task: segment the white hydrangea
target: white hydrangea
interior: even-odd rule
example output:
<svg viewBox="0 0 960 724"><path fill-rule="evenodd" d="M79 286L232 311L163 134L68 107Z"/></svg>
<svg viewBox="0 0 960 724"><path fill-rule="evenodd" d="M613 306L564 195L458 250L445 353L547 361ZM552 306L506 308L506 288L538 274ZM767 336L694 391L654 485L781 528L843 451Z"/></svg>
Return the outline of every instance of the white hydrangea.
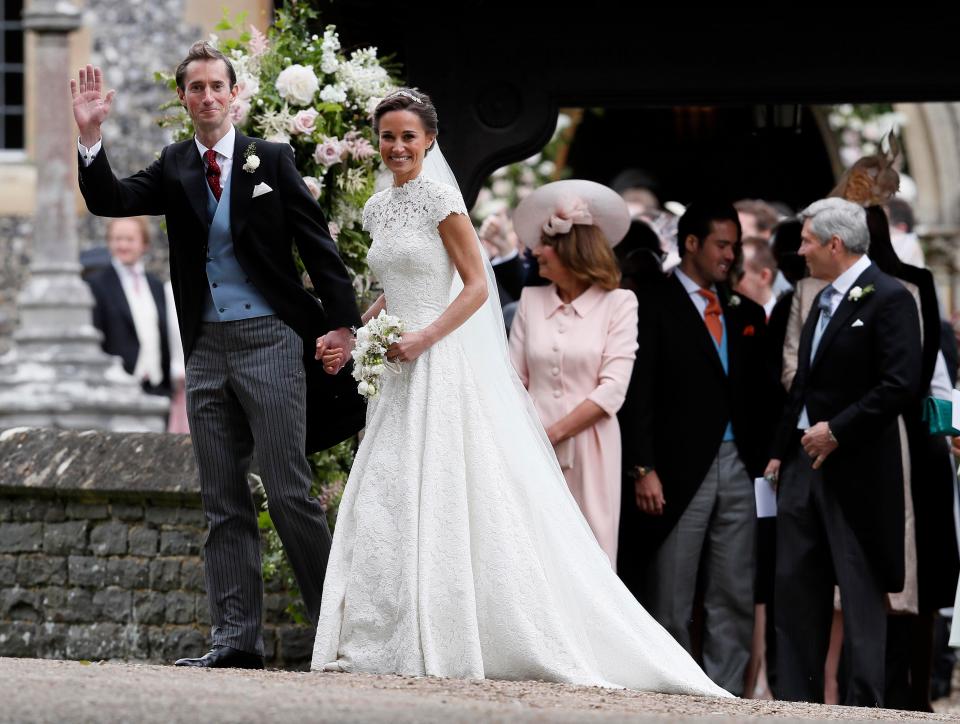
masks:
<svg viewBox="0 0 960 724"><path fill-rule="evenodd" d="M321 46L322 51L321 64L322 73L329 74L336 72L340 64L340 62L337 54L341 47L339 39L332 26L326 29Z"/></svg>
<svg viewBox="0 0 960 724"><path fill-rule="evenodd" d="M311 103L319 88L319 82L312 68L297 64L293 64L284 69L278 76L276 82L276 88L280 96L293 105L305 106Z"/></svg>
<svg viewBox="0 0 960 724"><path fill-rule="evenodd" d="M376 48L370 47L353 52L349 61L341 64L337 70L336 75L338 82L346 87L358 107L365 107L369 99L375 98L379 99L389 94L394 88L386 70L378 64Z"/></svg>
<svg viewBox="0 0 960 724"><path fill-rule="evenodd" d="M320 92L321 101L335 103L344 103L347 98L346 87L342 84L338 83L333 85L326 85Z"/></svg>

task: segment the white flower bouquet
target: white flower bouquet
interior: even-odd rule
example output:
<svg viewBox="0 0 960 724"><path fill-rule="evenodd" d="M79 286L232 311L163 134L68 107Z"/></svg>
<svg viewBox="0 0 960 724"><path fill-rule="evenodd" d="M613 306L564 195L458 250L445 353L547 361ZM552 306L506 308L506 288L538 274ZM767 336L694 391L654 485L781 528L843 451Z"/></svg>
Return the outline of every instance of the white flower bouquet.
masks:
<svg viewBox="0 0 960 724"><path fill-rule="evenodd" d="M386 354L390 345L400 340L405 326L400 319L381 310L378 316L372 318L362 327L356 331L356 343L351 355L354 361L353 376L358 383L358 393L369 399L377 396L381 388L381 377L389 369L395 373L399 371L399 365L386 359Z"/></svg>

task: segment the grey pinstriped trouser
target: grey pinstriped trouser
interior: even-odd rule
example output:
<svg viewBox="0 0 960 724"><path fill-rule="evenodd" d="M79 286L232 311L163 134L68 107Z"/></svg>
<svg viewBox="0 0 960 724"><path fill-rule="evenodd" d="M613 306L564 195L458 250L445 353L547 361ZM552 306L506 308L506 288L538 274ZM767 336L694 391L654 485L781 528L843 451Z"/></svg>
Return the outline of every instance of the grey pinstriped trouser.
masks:
<svg viewBox="0 0 960 724"><path fill-rule="evenodd" d="M692 651L690 627L698 575L702 576L704 588L703 670L714 682L737 696L743 694L743 675L750 656L754 618L754 581L756 534L756 512L754 487L733 441L722 442L707 475L678 521L657 552L648 576L645 603L649 612L688 652Z"/></svg>
<svg viewBox="0 0 960 724"><path fill-rule="evenodd" d="M197 340L186 366L186 392L189 421L198 468L203 506L209 527L205 548L205 574L211 618L213 644L263 654L262 619L263 590L257 508L250 493L246 475L254 452L272 516L314 624L318 617L331 537L320 502L309 496L311 473L305 454L305 376L302 358L303 344L299 336L275 315L236 321L202 324Z"/></svg>

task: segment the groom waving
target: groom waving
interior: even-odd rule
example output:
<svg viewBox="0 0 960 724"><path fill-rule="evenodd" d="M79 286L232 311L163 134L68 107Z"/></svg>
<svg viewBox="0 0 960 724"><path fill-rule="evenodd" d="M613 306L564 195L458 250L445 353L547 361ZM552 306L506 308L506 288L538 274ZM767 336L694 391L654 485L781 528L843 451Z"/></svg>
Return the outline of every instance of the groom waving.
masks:
<svg viewBox="0 0 960 724"><path fill-rule="evenodd" d="M308 430L306 404L310 388L338 379L323 375L305 352L328 346L345 350L341 359L332 361L326 372L338 372L352 346L349 327L360 324L352 285L319 208L297 171L291 146L246 138L230 122L230 106L238 94L235 71L226 56L205 41L194 44L176 71L177 93L194 124L195 137L166 147L149 167L121 181L111 171L99 127L109 114L114 92L102 93L102 70L88 65L71 84L75 119L79 128L80 188L90 212L103 216L165 215L169 240L171 278L185 352L188 415L209 531L205 547L205 570L212 625L213 649L201 658L177 660L179 666L263 668L262 583L257 512L246 479L251 456L255 453L272 518L284 545L312 620L317 619L331 537L320 504L310 494L311 473L304 449L309 434L312 447L331 444L352 435L362 423L362 407L331 414L331 405L360 404L359 396L326 399L326 415L310 414L313 429ZM303 288L292 253L295 244L320 300Z"/></svg>

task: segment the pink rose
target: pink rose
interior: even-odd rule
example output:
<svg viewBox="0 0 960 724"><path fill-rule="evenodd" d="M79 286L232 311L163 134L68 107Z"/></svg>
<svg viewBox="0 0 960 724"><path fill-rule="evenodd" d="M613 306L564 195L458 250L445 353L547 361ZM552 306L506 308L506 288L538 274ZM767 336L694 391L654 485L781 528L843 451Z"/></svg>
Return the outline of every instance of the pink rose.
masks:
<svg viewBox="0 0 960 724"><path fill-rule="evenodd" d="M290 129L293 134L308 134L314 131L316 119L319 114L315 109L309 108L298 112L293 118L290 124Z"/></svg>
<svg viewBox="0 0 960 724"><path fill-rule="evenodd" d="M238 80L238 97L244 100L249 100L259 92L259 81L255 76L249 75L242 75Z"/></svg>
<svg viewBox="0 0 960 724"><path fill-rule="evenodd" d="M318 200L321 194L323 185L321 180L315 177L309 176L304 176L303 180L309 191L314 198L314 199Z"/></svg>
<svg viewBox="0 0 960 724"><path fill-rule="evenodd" d="M327 138L322 143L317 145L313 156L316 163L328 168L340 162L342 158L344 151L342 144L337 138Z"/></svg>
<svg viewBox="0 0 960 724"><path fill-rule="evenodd" d="M242 125L245 121L249 113L251 107L249 102L242 98L238 97L231 103L230 110L230 117L232 122L236 125Z"/></svg>

